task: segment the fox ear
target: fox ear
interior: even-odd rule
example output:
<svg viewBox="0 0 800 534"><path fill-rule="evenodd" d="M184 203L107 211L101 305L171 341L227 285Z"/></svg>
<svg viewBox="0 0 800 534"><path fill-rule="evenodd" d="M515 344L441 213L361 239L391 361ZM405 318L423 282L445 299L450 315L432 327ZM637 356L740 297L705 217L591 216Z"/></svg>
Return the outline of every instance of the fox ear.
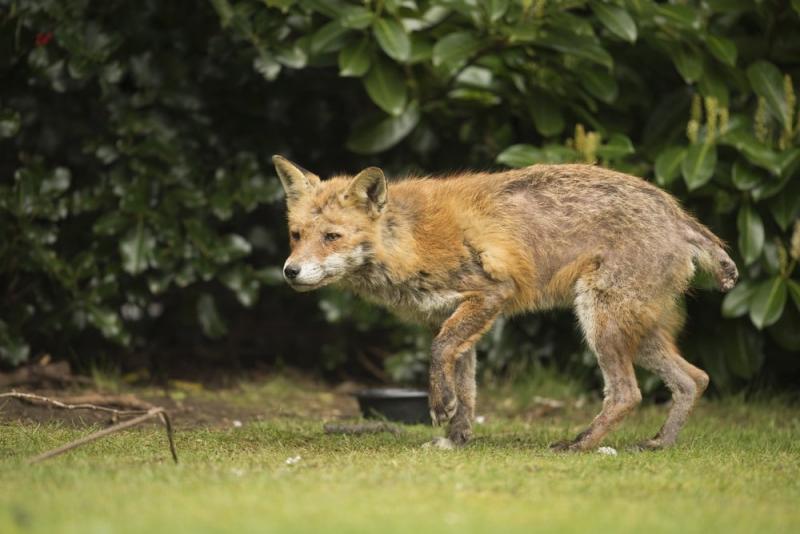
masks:
<svg viewBox="0 0 800 534"><path fill-rule="evenodd" d="M273 155L272 160L278 176L282 184L286 194L287 200L291 202L296 200L317 186L321 182L318 176L303 169L280 155Z"/></svg>
<svg viewBox="0 0 800 534"><path fill-rule="evenodd" d="M346 190L341 197L342 201L346 203L356 204L366 209L373 215L379 215L385 208L388 200L386 179L382 170L376 167L369 167L358 174L352 179Z"/></svg>

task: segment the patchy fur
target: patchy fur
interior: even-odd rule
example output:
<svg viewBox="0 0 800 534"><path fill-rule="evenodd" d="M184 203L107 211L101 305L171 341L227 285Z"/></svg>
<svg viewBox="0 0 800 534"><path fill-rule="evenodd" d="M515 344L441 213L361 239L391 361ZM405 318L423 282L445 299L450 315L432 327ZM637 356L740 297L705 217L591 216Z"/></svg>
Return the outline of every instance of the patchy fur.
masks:
<svg viewBox="0 0 800 534"><path fill-rule="evenodd" d="M683 210L673 197L641 179L591 165L540 165L499 173L469 173L443 178L408 178L387 184L381 169L369 168L354 177L338 176L324 181L278 156L273 159L287 195L291 253L285 264L287 282L300 291L338 282L369 300L384 305L405 318L438 329L432 348L430 375L431 411L434 422L450 423L449 440L460 445L470 438L475 399L474 345L499 316L560 307L573 307L590 348L595 352L606 383L603 410L577 439L555 446L563 450L593 449L641 400L632 365L642 365L663 377L675 400L662 431L642 446L653 448L672 444L694 403L707 385L707 375L681 358L673 340L682 323L677 298L686 291L696 266L712 273L723 291L734 286L739 273L718 238Z"/></svg>

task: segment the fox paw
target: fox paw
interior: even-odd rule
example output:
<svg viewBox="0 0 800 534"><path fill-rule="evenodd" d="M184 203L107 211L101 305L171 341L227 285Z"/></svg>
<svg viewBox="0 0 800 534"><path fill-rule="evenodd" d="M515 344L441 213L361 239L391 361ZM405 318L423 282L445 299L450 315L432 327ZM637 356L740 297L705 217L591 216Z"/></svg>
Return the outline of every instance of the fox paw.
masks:
<svg viewBox="0 0 800 534"><path fill-rule="evenodd" d="M585 450L580 441L576 440L563 440L550 444L550 450L554 452L560 453L565 452L581 452Z"/></svg>
<svg viewBox="0 0 800 534"><path fill-rule="evenodd" d="M647 451L654 451L661 450L670 446L672 443L660 437L656 437L641 442L633 446L633 450L638 452Z"/></svg>
<svg viewBox="0 0 800 534"><path fill-rule="evenodd" d="M447 424L454 416L458 407L458 403L456 398L454 395L446 401L434 402L433 398L431 399L430 408L430 414L431 420L434 426L442 426Z"/></svg>
<svg viewBox="0 0 800 534"><path fill-rule="evenodd" d="M431 420L434 426L440 426L449 423L455 415L458 408L458 402L454 386L448 381L444 375L438 375L432 374L429 401Z"/></svg>
<svg viewBox="0 0 800 534"><path fill-rule="evenodd" d="M456 444L448 438L442 437L437 437L430 441L425 443L422 447L425 449L433 449L448 450L452 450L456 448Z"/></svg>
<svg viewBox="0 0 800 534"><path fill-rule="evenodd" d="M453 442L454 445L459 446L466 445L472 437L472 429L468 428L455 428L451 425L450 429L447 433L447 439Z"/></svg>

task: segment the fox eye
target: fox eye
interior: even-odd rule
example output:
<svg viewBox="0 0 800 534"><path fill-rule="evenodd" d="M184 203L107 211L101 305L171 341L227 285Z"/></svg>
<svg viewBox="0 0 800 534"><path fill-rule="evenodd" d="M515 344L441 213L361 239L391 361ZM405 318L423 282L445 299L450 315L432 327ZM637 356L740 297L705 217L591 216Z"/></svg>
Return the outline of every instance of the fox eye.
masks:
<svg viewBox="0 0 800 534"><path fill-rule="evenodd" d="M341 234L333 232L329 232L325 234L324 239L329 242L335 241L341 238Z"/></svg>
<svg viewBox="0 0 800 534"><path fill-rule="evenodd" d="M296 231L292 231L291 230L290 235L291 240L296 241L300 239L300 232Z"/></svg>

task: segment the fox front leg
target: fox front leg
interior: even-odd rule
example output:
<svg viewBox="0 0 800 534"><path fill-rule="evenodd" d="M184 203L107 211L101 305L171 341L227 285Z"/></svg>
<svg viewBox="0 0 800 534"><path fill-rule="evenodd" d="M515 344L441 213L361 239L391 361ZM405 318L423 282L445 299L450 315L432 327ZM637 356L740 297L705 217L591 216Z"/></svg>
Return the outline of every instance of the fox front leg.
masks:
<svg viewBox="0 0 800 534"><path fill-rule="evenodd" d="M458 400L456 392L456 366L458 358L472 349L477 341L490 327L500 312L504 299L495 295L474 294L468 297L457 307L455 311L443 324L432 345L430 372L430 407L432 422L436 425L444 425L452 419L458 408Z"/></svg>

